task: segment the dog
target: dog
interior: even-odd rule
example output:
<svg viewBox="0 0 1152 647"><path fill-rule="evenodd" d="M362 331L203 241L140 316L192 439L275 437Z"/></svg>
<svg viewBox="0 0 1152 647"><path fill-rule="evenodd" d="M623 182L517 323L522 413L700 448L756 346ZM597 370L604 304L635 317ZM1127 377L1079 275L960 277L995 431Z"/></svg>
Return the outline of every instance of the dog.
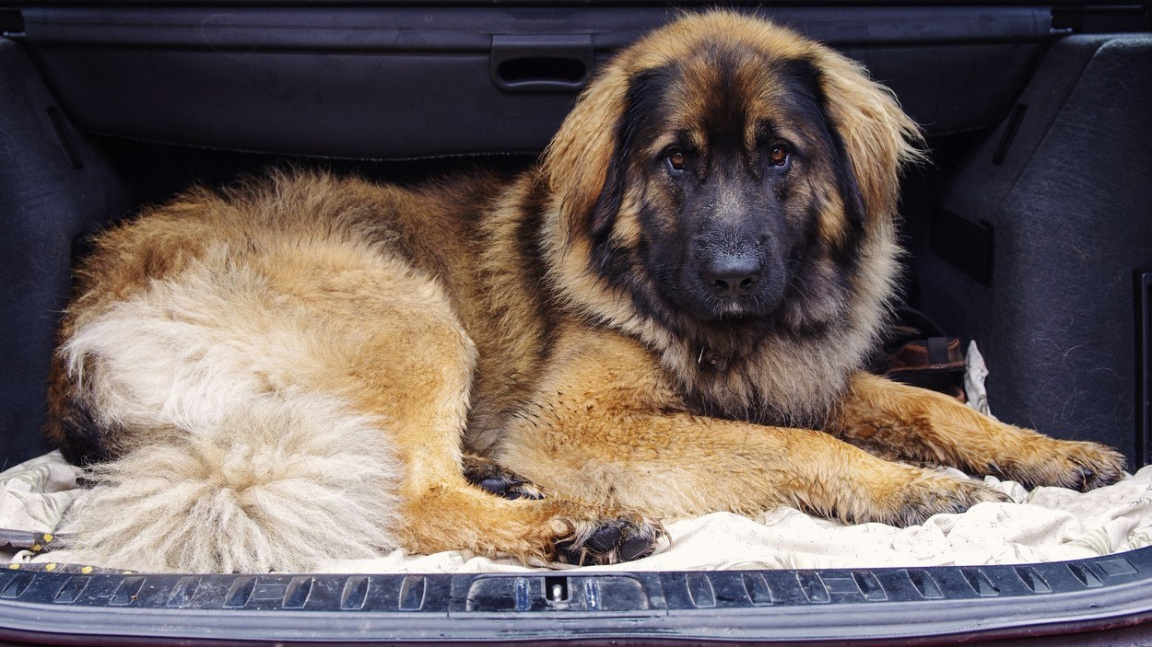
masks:
<svg viewBox="0 0 1152 647"><path fill-rule="evenodd" d="M659 520L724 510L750 514L785 505L841 521L906 525L1003 497L979 482L949 477L931 466L946 465L1035 485L1093 488L1121 478L1124 458L1101 444L1057 440L985 417L944 396L862 372L889 313L899 266L896 214L901 168L924 157L921 133L887 90L847 57L764 19L717 11L681 17L620 52L590 82L536 166L514 177L481 171L405 187L305 171L277 172L218 191L197 188L102 234L77 275L77 291L62 321L51 377L47 434L71 461L87 465L92 492L68 516L75 550L104 565L161 571L232 572L307 571L327 557L373 557L398 547L419 554L449 549L511 554L527 562L609 563L646 556L665 541Z"/></svg>

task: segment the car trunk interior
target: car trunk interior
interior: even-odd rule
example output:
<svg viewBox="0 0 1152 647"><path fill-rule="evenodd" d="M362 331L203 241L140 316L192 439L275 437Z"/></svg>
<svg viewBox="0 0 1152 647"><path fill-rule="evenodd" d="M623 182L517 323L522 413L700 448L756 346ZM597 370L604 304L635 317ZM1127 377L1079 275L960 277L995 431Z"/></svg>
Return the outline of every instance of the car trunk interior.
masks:
<svg viewBox="0 0 1152 647"><path fill-rule="evenodd" d="M598 64L643 32L674 17L676 10L655 3L307 3L253 1L244 3L15 3L0 12L0 404L3 464L6 468L51 450L40 437L54 327L69 294L71 270L100 228L197 183L218 186L271 167L316 167L404 183L479 164L518 169L533 162ZM902 298L950 335L977 342L990 371L986 386L995 416L1060 438L1101 441L1122 451L1132 472L1149 463L1149 411L1152 401L1152 39L1147 32L1148 5L819 3L760 7L738 2L725 4L784 22L851 55L891 88L928 135L932 161L905 173L901 213L907 255ZM81 636L134 636L140 639L405 641L587 640L926 641L965 634L990 639L1135 625L1152 611L1152 548L1075 563L963 568L658 573L604 576L394 575L77 575L11 572L0 577L0 638L84 642Z"/></svg>

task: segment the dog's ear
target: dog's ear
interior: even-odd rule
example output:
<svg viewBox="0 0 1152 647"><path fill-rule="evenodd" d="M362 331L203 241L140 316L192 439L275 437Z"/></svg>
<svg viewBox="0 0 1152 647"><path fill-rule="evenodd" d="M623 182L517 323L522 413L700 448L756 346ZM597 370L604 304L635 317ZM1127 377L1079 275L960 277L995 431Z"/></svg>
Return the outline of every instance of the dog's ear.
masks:
<svg viewBox="0 0 1152 647"><path fill-rule="evenodd" d="M579 98L576 105L566 118L544 154L542 169L544 179L553 194L559 197L562 230L568 236L600 236L610 228L623 198L628 163L623 153L627 148L620 139L628 136L627 117L629 109L631 83L623 64L616 62L604 69Z"/></svg>
<svg viewBox="0 0 1152 647"><path fill-rule="evenodd" d="M842 190L858 189L863 202L865 221L888 220L895 214L898 199L900 171L904 164L925 159L923 138L919 127L904 113L892 92L884 86L871 80L863 66L832 50L821 48L814 62L821 73L822 92L828 117L842 144L842 151L850 164L856 187L842 186Z"/></svg>

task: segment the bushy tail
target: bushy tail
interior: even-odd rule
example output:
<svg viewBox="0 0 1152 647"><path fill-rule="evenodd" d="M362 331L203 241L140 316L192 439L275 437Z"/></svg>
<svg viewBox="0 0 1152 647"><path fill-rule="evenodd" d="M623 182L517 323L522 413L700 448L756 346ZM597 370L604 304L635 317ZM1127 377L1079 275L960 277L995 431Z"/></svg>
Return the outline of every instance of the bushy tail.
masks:
<svg viewBox="0 0 1152 647"><path fill-rule="evenodd" d="M307 572L325 558L374 558L397 545L389 530L394 524L401 467L390 448L377 420L355 415L333 399L316 395L268 395L232 405L209 428L148 432L148 443L132 450L119 460L91 468L88 476L96 486L70 509L64 524L77 560L102 566L154 572Z"/></svg>

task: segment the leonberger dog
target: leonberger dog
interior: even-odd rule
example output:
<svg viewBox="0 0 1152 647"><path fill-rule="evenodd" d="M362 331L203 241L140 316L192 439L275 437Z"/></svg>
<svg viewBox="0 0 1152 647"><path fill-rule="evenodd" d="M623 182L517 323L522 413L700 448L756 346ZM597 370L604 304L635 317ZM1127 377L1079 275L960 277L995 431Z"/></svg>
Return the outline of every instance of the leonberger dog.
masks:
<svg viewBox="0 0 1152 647"><path fill-rule="evenodd" d="M69 514L74 548L101 564L142 569L239 572L307 571L326 557L373 557L398 547L417 554L456 549L515 555L527 562L607 563L645 556L662 542L662 520L717 511L752 513L785 505L838 520L906 525L1003 497L977 481L954 478L931 466L946 465L1021 482L1089 489L1121 477L1123 457L1100 444L1057 440L989 419L947 397L861 372L889 314L899 262L896 214L901 166L921 158L922 138L891 93L847 57L764 20L723 11L683 16L622 51L595 76L534 168L512 177L481 171L403 188L302 170L275 172L221 191L195 189L102 234L79 273L77 290L63 320L51 382L49 436L74 462L89 465L90 494Z"/></svg>

